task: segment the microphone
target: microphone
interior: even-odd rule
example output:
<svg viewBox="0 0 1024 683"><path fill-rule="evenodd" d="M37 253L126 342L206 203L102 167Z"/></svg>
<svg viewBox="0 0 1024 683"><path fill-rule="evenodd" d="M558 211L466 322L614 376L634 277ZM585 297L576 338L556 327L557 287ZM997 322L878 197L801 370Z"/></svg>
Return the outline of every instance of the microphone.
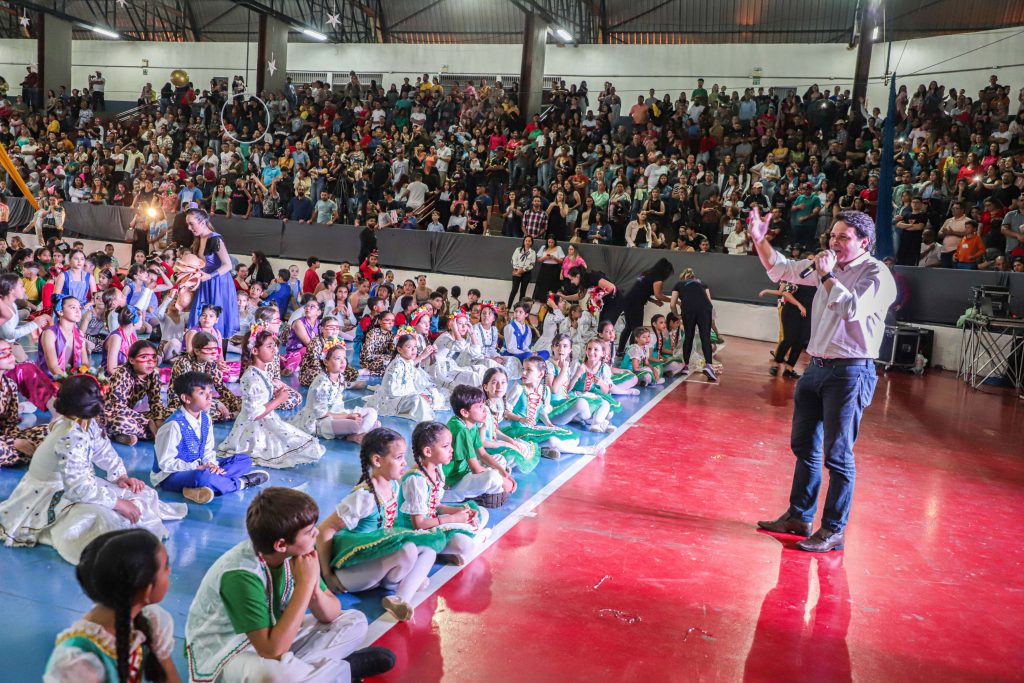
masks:
<svg viewBox="0 0 1024 683"><path fill-rule="evenodd" d="M811 264L800 273L800 278L807 278L815 270L816 266L816 262L812 259ZM833 254L832 250L824 250Z"/></svg>

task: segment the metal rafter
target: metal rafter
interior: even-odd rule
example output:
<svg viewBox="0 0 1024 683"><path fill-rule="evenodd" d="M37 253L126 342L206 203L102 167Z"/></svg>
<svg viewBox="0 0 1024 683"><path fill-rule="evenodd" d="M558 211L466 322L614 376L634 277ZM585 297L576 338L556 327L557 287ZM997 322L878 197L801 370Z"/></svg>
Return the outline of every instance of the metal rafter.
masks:
<svg viewBox="0 0 1024 683"><path fill-rule="evenodd" d="M552 28L562 28L570 32L577 43L590 43L597 42L597 31L594 11L590 4L587 0L511 0L513 4L525 13L536 13L548 21Z"/></svg>

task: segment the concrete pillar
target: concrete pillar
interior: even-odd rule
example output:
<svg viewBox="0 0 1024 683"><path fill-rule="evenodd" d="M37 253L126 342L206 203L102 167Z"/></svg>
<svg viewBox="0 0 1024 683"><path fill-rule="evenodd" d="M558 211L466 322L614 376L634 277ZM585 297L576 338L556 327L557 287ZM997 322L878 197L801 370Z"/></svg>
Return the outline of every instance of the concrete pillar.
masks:
<svg viewBox="0 0 1024 683"><path fill-rule="evenodd" d="M873 37L874 31L879 23L879 11L878 3L874 0L868 0L862 5L860 23L860 38L857 51L853 91L852 95L855 111L859 108L860 102L866 99L866 93L870 72L872 49L874 41Z"/></svg>
<svg viewBox="0 0 1024 683"><path fill-rule="evenodd" d="M275 18L260 14L257 57L258 61L256 91L271 94L281 94L284 88L287 70L287 56L289 25ZM271 69L271 63L275 68Z"/></svg>
<svg viewBox="0 0 1024 683"><path fill-rule="evenodd" d="M519 104L520 112L524 120L529 121L533 115L541 111L542 103L545 56L548 22L538 14L531 12L526 15L519 89Z"/></svg>
<svg viewBox="0 0 1024 683"><path fill-rule="evenodd" d="M61 85L67 86L69 93L72 89L71 74L72 56L71 52L72 40L72 23L44 13L40 13L40 29L38 33L37 48L38 71L40 76L40 86L37 90L35 106L42 106L46 91L51 89L58 93Z"/></svg>

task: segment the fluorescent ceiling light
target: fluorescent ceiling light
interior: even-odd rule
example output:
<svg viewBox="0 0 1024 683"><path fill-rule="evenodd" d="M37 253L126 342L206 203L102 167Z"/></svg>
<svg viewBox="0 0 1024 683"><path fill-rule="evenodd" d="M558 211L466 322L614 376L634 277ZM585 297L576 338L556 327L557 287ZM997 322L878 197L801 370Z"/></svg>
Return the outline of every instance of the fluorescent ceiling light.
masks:
<svg viewBox="0 0 1024 683"><path fill-rule="evenodd" d="M117 39L121 38L119 34L110 30L94 26L88 26L89 29L94 32L109 38Z"/></svg>
<svg viewBox="0 0 1024 683"><path fill-rule="evenodd" d="M566 42L573 42L574 38L568 31L562 28L558 28L555 32L558 37L562 40Z"/></svg>
<svg viewBox="0 0 1024 683"><path fill-rule="evenodd" d="M300 32L310 37L320 41L327 41L327 36L323 34L308 28L301 28Z"/></svg>
<svg viewBox="0 0 1024 683"><path fill-rule="evenodd" d="M879 36L879 27L875 26L873 29L872 34L872 40L878 40Z"/></svg>

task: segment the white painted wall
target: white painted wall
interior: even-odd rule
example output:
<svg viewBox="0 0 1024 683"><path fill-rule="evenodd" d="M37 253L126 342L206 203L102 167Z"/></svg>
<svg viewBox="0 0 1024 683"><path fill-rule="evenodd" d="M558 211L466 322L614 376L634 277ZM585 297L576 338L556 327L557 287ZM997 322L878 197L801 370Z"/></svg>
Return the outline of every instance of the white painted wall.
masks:
<svg viewBox="0 0 1024 683"><path fill-rule="evenodd" d="M843 44L753 44L741 45L634 46L622 45L547 46L546 75L565 77L569 83L585 79L593 91L611 79L626 102L654 86L659 94L692 90L698 76L732 90L752 85L751 71L758 66L763 70L762 85L808 86L813 83L851 87L856 54ZM206 85L212 77L246 73L246 43L148 43L99 40L73 42L73 87L81 87L96 67L105 72L109 100L133 100L146 80L159 89L173 68L186 68L195 83ZM387 45L291 43L288 52L288 70L345 73L350 70L384 74L385 85L426 72L470 73L490 76L520 73L521 47L517 45ZM986 85L990 72L999 72L1001 83L1024 84L1024 67L1004 66L1024 61L1020 47L1024 36L999 41L1021 31L1020 27L893 43L892 64L901 75L923 70L942 72L934 75L906 76L901 80L913 89L920 82L934 81L975 92ZM0 70L12 83L19 83L25 66L36 61L35 40L0 39ZM887 89L880 81L869 85L868 102L885 110ZM871 76L883 76L887 44L881 42L874 47ZM249 44L248 83L255 80L256 45ZM149 75L142 74L142 59L150 59ZM967 68L980 70L954 73Z"/></svg>

